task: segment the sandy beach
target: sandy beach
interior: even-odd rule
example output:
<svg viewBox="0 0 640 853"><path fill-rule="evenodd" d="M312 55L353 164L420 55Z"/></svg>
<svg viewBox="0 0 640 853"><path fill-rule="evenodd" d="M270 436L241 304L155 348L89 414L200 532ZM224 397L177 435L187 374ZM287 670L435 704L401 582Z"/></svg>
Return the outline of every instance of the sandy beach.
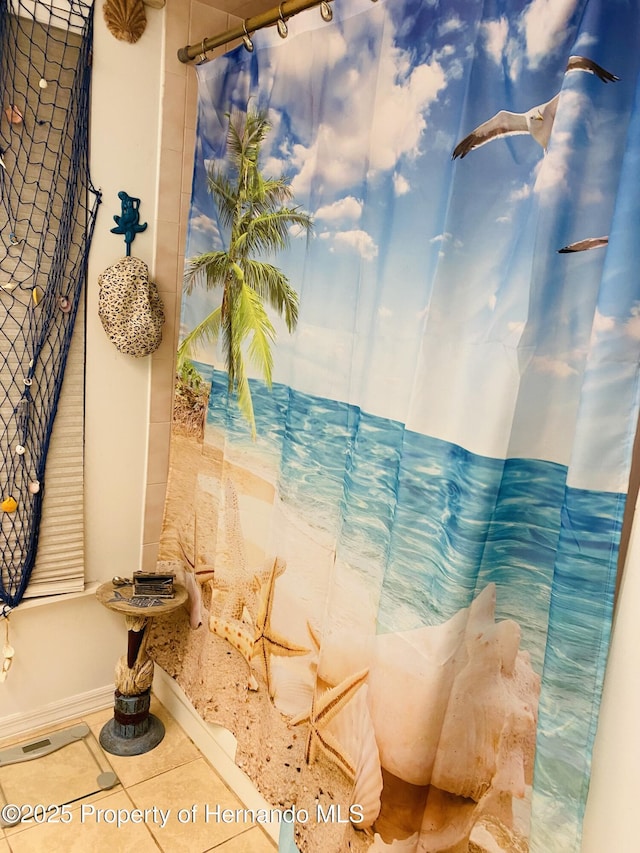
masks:
<svg viewBox="0 0 640 853"><path fill-rule="evenodd" d="M233 733L238 743L236 762L273 807L306 809L310 816L309 823L296 825L297 842L301 850L316 853L367 850L371 840L348 823L328 822L316 827L317 803L327 812L331 804L342 803L342 814L348 814L352 785L322 754L310 767L305 761L306 725L289 726L289 716L277 708L267 693L264 672L259 663L252 667L258 689L249 689L250 669L239 651L209 629L207 614L222 612L238 563L249 573L274 556L264 548L273 511L274 487L267 480L226 460L221 450L186 436L174 435L164 524L159 561L184 564L185 555L192 568L207 580L202 584L203 604L203 625L192 630L187 609L155 622L148 649L158 664L178 682L204 720L224 726ZM288 638L299 645L312 648L302 606L291 602L284 583L288 569L276 581L278 588L273 610L273 625L280 627L285 623ZM228 529L233 519L225 518L224 482L232 480L240 509L241 531ZM287 548L290 554L304 545L308 552L299 554L300 562L309 563L309 541L301 529L290 533ZM285 659L308 670L311 688L309 655L301 665L302 656ZM327 562L331 556L325 547L315 543L318 558ZM276 685L283 676L277 669L281 660L272 656ZM317 582L311 592L317 596ZM208 573L215 562L215 572Z"/></svg>

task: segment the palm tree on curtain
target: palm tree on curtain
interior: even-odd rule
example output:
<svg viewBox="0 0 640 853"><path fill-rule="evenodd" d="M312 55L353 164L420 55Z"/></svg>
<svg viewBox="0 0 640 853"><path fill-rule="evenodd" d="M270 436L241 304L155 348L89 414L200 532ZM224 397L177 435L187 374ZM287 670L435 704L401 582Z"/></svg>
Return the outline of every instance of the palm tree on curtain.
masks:
<svg viewBox="0 0 640 853"><path fill-rule="evenodd" d="M283 316L289 333L295 329L298 317L298 295L282 271L269 263L256 257L272 254L289 246L290 227L297 226L308 233L312 227L312 218L297 206L290 206L292 192L285 176L274 179L265 177L258 167L261 147L271 128L266 111L248 109L245 113L227 116L229 120L227 139L228 169L211 166L207 175L208 189L216 203L220 222L228 235L227 248L204 253L190 259L185 273L185 291L189 295L197 285L204 283L207 289L222 288L222 302L184 338L178 350L178 369L190 358L198 344L211 343L222 337L229 392L236 393L239 407L251 426L252 437L256 435L254 411L244 360L245 351L271 388L273 360L271 345L277 335L265 307L265 303Z"/></svg>

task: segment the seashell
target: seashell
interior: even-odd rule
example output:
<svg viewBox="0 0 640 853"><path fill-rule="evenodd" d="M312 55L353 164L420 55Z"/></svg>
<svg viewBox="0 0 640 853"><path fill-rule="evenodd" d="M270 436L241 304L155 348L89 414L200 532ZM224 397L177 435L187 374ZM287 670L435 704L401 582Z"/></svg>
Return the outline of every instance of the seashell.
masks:
<svg viewBox="0 0 640 853"><path fill-rule="evenodd" d="M386 851L393 851L393 853L415 853L417 842L420 833L416 832L407 838L402 840L395 839L389 843L385 843L381 836L377 833L374 834L374 840L367 853L386 853Z"/></svg>
<svg viewBox="0 0 640 853"><path fill-rule="evenodd" d="M30 481L28 485L28 490L30 494L37 494L40 490L40 482L36 480L32 481Z"/></svg>
<svg viewBox="0 0 640 853"><path fill-rule="evenodd" d="M16 105L12 104L5 109L5 114L7 118L11 124L22 124L24 116L20 110Z"/></svg>
<svg viewBox="0 0 640 853"><path fill-rule="evenodd" d="M136 43L144 32L147 23L143 0L106 0L103 10L104 17L108 29L116 39L130 43Z"/></svg>
<svg viewBox="0 0 640 853"><path fill-rule="evenodd" d="M493 815L484 815L474 826L471 832L469 840L469 851L473 850L482 853L489 851L496 853L503 851L510 853L526 853L529 849L527 841L518 832L504 824L500 819Z"/></svg>
<svg viewBox="0 0 640 853"><path fill-rule="evenodd" d="M11 667L15 653L15 649L8 642L4 644L2 651L2 662L0 666L0 683L4 682L7 678L8 672Z"/></svg>
<svg viewBox="0 0 640 853"><path fill-rule="evenodd" d="M5 512L14 512L17 508L17 501L11 496L9 496L0 503L0 508Z"/></svg>
<svg viewBox="0 0 640 853"><path fill-rule="evenodd" d="M355 767L355 776L350 805L359 807L357 814L354 808L354 826L361 830L372 826L379 814L381 806L381 797L383 782L379 754L373 725L367 703L367 684L361 686L351 700L334 720L327 726Z"/></svg>

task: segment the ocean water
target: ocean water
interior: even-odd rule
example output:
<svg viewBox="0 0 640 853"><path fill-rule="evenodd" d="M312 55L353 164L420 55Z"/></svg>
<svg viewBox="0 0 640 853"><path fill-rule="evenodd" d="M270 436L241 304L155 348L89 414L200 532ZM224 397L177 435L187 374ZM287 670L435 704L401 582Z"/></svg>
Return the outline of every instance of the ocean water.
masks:
<svg viewBox="0 0 640 853"><path fill-rule="evenodd" d="M380 588L378 631L391 631L441 623L470 602L491 581L497 586L497 618L514 618L522 629L521 648L529 652L534 669L542 676L532 822L531 851L578 851L609 634L624 495L567 488L565 466L533 459L500 460L476 455L456 445L407 430L402 423L370 415L351 405L310 395L276 384L270 393L261 383L251 383L258 438L254 443L234 401L227 398L226 375L198 363L202 376L213 381L207 420L208 430L224 430L226 443L277 484L281 500L309 524L335 540L336 556Z"/></svg>

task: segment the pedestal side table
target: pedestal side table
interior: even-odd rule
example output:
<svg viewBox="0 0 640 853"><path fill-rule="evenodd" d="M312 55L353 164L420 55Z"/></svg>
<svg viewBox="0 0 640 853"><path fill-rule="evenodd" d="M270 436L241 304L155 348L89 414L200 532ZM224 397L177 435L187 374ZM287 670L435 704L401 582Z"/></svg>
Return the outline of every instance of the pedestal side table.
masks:
<svg viewBox="0 0 640 853"><path fill-rule="evenodd" d="M118 660L115 672L115 687L114 716L101 730L99 741L104 750L115 755L138 755L148 752L160 743L164 736L164 725L157 717L149 712L151 687L154 665L146 650L150 622L157 616L168 614L184 604L188 596L186 589L178 584L174 584L174 598L147 598L133 596L133 585L117 586L110 581L101 585L96 592L97 600L109 609L124 614L128 635L127 653Z"/></svg>

